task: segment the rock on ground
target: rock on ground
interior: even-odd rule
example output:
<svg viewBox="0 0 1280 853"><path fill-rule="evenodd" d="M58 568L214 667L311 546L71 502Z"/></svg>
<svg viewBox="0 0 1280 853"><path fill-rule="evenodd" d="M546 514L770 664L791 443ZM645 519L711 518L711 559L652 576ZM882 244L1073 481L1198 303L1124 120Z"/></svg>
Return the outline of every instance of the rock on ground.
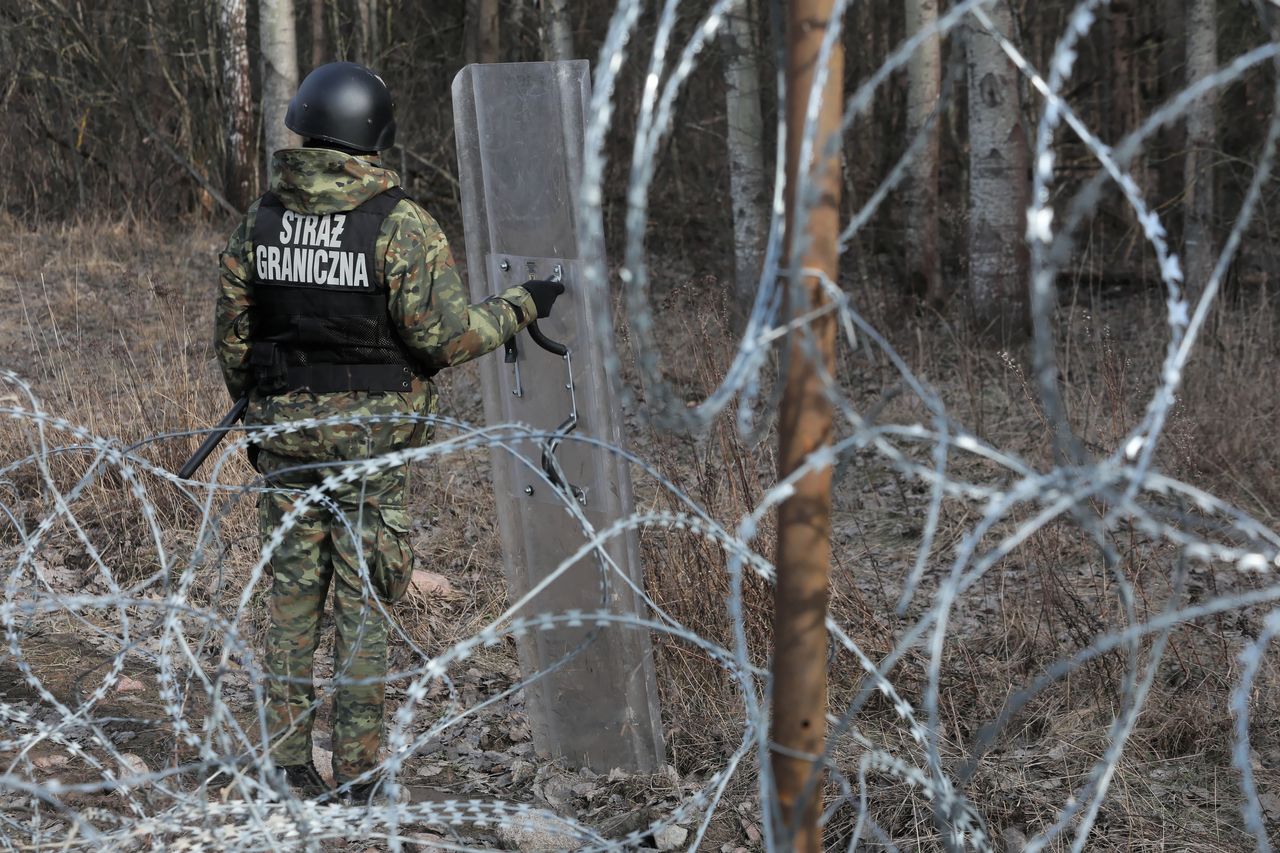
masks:
<svg viewBox="0 0 1280 853"><path fill-rule="evenodd" d="M412 574L410 584L413 590L422 597L440 597L449 595L454 591L447 578L442 575L422 570L415 570Z"/></svg>
<svg viewBox="0 0 1280 853"><path fill-rule="evenodd" d="M668 851L682 848L688 836L688 830L677 825L672 825L655 832L654 837L658 851Z"/></svg>

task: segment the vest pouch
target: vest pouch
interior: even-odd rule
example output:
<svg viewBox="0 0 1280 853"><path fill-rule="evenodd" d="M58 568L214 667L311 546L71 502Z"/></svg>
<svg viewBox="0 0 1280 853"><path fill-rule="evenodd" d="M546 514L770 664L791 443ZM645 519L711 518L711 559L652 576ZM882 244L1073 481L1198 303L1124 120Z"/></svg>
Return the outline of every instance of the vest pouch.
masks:
<svg viewBox="0 0 1280 853"><path fill-rule="evenodd" d="M378 363L401 364L407 361L401 344L384 327L380 315L349 312L320 317L293 317L293 327L299 348L307 350L313 362L347 362L353 357L364 363Z"/></svg>
<svg viewBox="0 0 1280 853"><path fill-rule="evenodd" d="M254 342L250 350L250 364L257 390L264 395L276 395L287 391L287 365L284 353L274 342Z"/></svg>
<svg viewBox="0 0 1280 853"><path fill-rule="evenodd" d="M293 315L291 319L294 338L293 342L298 348L310 351L319 350L330 352L345 344L343 316L321 316Z"/></svg>

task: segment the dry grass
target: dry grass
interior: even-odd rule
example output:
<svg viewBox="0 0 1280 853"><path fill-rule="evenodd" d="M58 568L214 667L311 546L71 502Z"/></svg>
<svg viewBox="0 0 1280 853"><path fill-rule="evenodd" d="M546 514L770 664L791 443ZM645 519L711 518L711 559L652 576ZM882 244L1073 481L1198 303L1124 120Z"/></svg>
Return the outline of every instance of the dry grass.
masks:
<svg viewBox="0 0 1280 853"><path fill-rule="evenodd" d="M0 323L0 361L33 381L47 409L123 444L213 423L227 403L208 342L219 233L196 225L175 238L132 223L90 223L14 233L0 249L0 289L15 309ZM1238 850L1250 845L1240 830L1238 782L1230 768L1227 697L1237 673L1236 654L1258 626L1258 613L1245 611L1176 630L1091 841L1091 850ZM1113 581L1076 528L1053 523L987 575L960 603L945 650L941 730L945 762L958 768L980 725L996 716L1010 695L1049 665L1121 623ZM1187 377L1158 458L1163 470L1225 495L1267 522L1277 501L1276 448L1264 428L1274 422L1279 317L1270 293L1235 293L1216 312ZM948 501L924 583L906 620L892 615L903 577L915 558L928 494L869 454L857 454L839 467L835 498L832 609L871 657L882 656L927 600L978 511ZM979 765L968 788L998 836L1041 830L1105 748L1124 659L1102 655L1040 695L1018 715ZM418 563L451 579L456 595L401 604L401 622L428 652L473 633L504 606L505 588L485 452L466 452L415 470L412 493ZM1163 350L1162 304L1156 294L1103 301L1082 288L1061 312L1063 385L1078 432L1094 452L1109 452L1142 414ZM884 324L910 365L937 388L958 421L1039 466L1050 462L1049 436L1029 386L1026 353L1001 351L938 317ZM701 439L676 439L632 419L628 431L638 452L730 529L774 479L773 436L748 444L725 416ZM697 649L659 638L659 672L671 760L682 775L701 775L719 766L740 740L741 700L726 673ZM641 540L650 595L681 623L727 646L731 641L724 553L683 531L651 530ZM690 399L699 399L722 376L731 351L725 306L707 308L706 294L724 290L713 282L693 280L661 297L669 378ZM100 478L75 507L109 564L140 580L158 570L125 483L111 476ZM884 396L897 379L883 360L845 352L840 373L845 392L865 411L878 407L880 421L917 422L925 409L908 395ZM905 848L940 849L926 800L890 779L872 777L871 814ZM1133 533L1115 536L1123 571L1134 581L1141 616L1155 612L1169 597L1173 554ZM1264 791L1280 782L1280 740L1268 723L1280 708L1275 667L1267 664L1254 696L1257 775ZM228 574L202 592L210 603L238 582L256 554L255 519L249 501L239 500L223 522ZM169 485L149 478L145 484L176 554L190 548L200 513ZM920 754L887 703L873 699L853 721L858 733L914 761ZM772 590L750 577L744 590L748 638L754 662L766 666L771 632ZM740 804L754 797L749 771L735 785L712 834L718 844L753 846ZM445 415L481 418L474 364L442 375ZM6 503L23 507L27 522L48 509L48 489L28 467L0 481ZM1207 597L1259 583L1226 569L1196 566L1188 579L1188 596ZM860 673L849 655L832 657L833 708L851 697ZM890 675L917 706L924 680L920 657L908 655ZM156 464L175 469L196 441L171 438L143 450ZM52 460L52 477L65 488L83 473L93 457L70 453ZM8 461L28 454L28 431L0 422L0 457ZM869 317L885 319L896 299L882 288L863 282L860 301ZM636 494L642 508L675 508L670 496L637 473ZM472 662L483 671L506 672L514 666L514 650L502 644ZM91 563L65 531L54 531L64 563L91 575ZM833 816L828 840L842 841L855 817L846 805ZM771 520L760 529L752 547L769 557L775 544ZM996 471L957 459L958 475L990 480ZM859 749L848 739L836 745L842 767L855 768ZM237 458L223 480L248 480L249 468ZM0 546L15 546L15 532L0 525Z"/></svg>
<svg viewBox="0 0 1280 853"><path fill-rule="evenodd" d="M1241 830L1238 783L1230 764L1229 692L1238 674L1237 652L1255 634L1261 614L1247 610L1175 630L1090 842L1090 849L1238 850L1251 844ZM941 726L944 761L959 768L981 724L994 718L1012 694L1049 666L1123 623L1114 580L1080 530L1065 522L1048 525L988 574L958 606L943 659ZM1258 427L1271 422L1280 375L1276 305L1266 290L1229 294L1214 314L1165 431L1157 463L1163 471L1216 492L1267 522L1275 504L1276 451ZM962 538L979 518L979 508L948 501L922 590L905 620L891 615L919 543L928 495L921 484L905 481L873 454L860 454L840 465L835 496L832 610L873 659L891 649L894 635L918 615ZM1094 659L1027 705L980 763L968 788L998 837L1016 838L1044 828L1102 755L1119 702L1125 658L1115 653ZM896 318L897 295L864 281L860 303L917 372L937 389L955 419L1042 469L1052 464L1051 437L1029 380L1029 355L1023 348L1000 349L940 317ZM1164 355L1164 305L1159 292L1108 299L1081 290L1059 312L1063 387L1077 433L1092 453L1110 453L1143 415ZM729 413L701 439L681 441L638 429L642 452L728 527L753 507L774 476L773 435L750 447L736 435ZM693 772L716 766L740 739L741 703L736 684L712 662L675 642L660 642L663 695L677 767ZM651 592L684 623L722 642L729 640L723 553L692 536L661 531L643 539ZM707 295L722 291L714 281L694 280L665 296L659 307L667 379L690 400L700 400L722 377L732 346L724 310L708 309ZM841 387L864 412L878 409L881 422L914 423L928 419L924 405L907 394L885 395L899 378L885 361L862 352L842 354ZM1175 554L1129 529L1113 537L1123 572L1135 585L1140 620L1160 610L1170 596ZM904 849L940 849L927 800L887 778L872 779L871 813ZM1274 665L1268 664L1254 692L1253 734L1262 789L1280 782L1280 746L1269 723L1280 701ZM918 762L920 753L887 703L872 700L853 722L858 733ZM1186 586L1190 601L1255 587L1263 581L1215 566L1193 566ZM767 662L772 591L749 581L743 594L754 662ZM861 672L850 656L838 654L832 664L832 709L850 699ZM921 658L908 655L890 676L919 710L923 679ZM956 458L954 472L970 480L1000 482L996 468ZM844 843L856 813L846 806L833 816L827 843ZM855 768L860 749L851 741L836 745L841 767ZM997 528L985 543L992 545L1030 515L1023 512ZM772 528L766 526L752 546L768 557L774 548ZM749 779L732 796L751 797Z"/></svg>
<svg viewBox="0 0 1280 853"><path fill-rule="evenodd" d="M1240 830L1238 785L1230 768L1228 695L1238 670L1235 654L1255 633L1260 613L1248 610L1175 631L1098 823L1090 837L1090 849L1160 849L1231 850L1251 846ZM1014 692L1048 666L1124 623L1113 580L1082 533L1071 524L1051 524L987 575L959 604L943 662L943 734L953 761ZM1217 310L1168 424L1156 464L1164 471L1220 494L1266 521L1274 504L1274 449L1253 430L1275 410L1277 317L1270 294L1236 294ZM995 829L1031 834L1051 822L1073 783L1079 783L1106 746L1106 731L1118 709L1124 659L1116 654L1099 657L1041 695L1016 717L975 774L971 791ZM1065 393L1076 432L1094 454L1111 453L1141 417L1158 377L1166 327L1159 294L1139 294L1111 301L1081 293L1060 311L1060 355ZM932 318L894 337L909 363L938 389L956 419L1043 469L1051 462L1050 434L1028 383L1029 357L1023 350L1002 351ZM859 493L851 519L870 562L895 567L874 603L881 614L892 607L900 576L916 545L921 502L879 500L881 522L877 531L862 495L912 487L870 459L862 482L843 481ZM1170 596L1175 554L1130 529L1112 535L1122 571L1134 583L1140 620L1160 610ZM1189 600L1253 588L1267 582L1218 567L1195 565L1187 582ZM1271 665L1255 691L1253 736L1259 754L1273 754L1277 675ZM948 503L932 559L934 576L945 569L958 541L978 517L974 507ZM918 402L902 397L887 405L881 420L912 423L925 417ZM919 797L900 819L924 835L933 831ZM1280 763L1265 757L1257 767L1264 789L1280 780ZM958 470L969 479L991 474L975 464ZM1023 513L995 532L1002 536L1031 514ZM883 518L896 516L908 535L901 537ZM881 308L872 289L870 313ZM898 735L904 755L913 747Z"/></svg>

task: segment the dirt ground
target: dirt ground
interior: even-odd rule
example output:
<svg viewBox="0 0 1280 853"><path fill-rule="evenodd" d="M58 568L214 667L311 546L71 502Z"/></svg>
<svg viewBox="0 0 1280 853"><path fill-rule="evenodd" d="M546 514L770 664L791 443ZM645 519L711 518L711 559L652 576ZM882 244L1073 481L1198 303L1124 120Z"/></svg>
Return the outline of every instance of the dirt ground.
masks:
<svg viewBox="0 0 1280 853"><path fill-rule="evenodd" d="M226 406L209 339L219 230L198 224L172 236L126 223L0 229L0 293L14 309L0 314L0 363L30 381L49 411L123 443L215 423ZM594 775L537 759L520 695L500 700L418 752L403 770L417 796L504 799L576 817L617 838L668 812L717 771L742 739L742 702L723 670L700 650L658 637L657 662L670 767L655 776ZM1229 758L1234 720L1227 703L1241 672L1238 653L1259 631L1265 610L1252 606L1178 627L1173 633L1088 843L1091 850L1236 851L1254 846L1242 829L1240 783ZM956 607L944 646L940 724L944 764L959 770L982 726L1038 674L1124 622L1113 576L1075 525L1054 522L992 568ZM1229 293L1185 382L1157 462L1165 472L1228 498L1268 525L1275 524L1277 451L1268 431L1275 422L1277 315L1270 293ZM919 590L902 616L894 615L904 579L915 562L930 498L926 485L903 478L870 449L839 462L833 522L832 613L873 660L883 656L926 607L983 507L948 499ZM1107 747L1126 659L1119 652L1096 657L1043 691L1013 718L983 755L964 789L1005 849L1046 828ZM415 470L412 498L418 564L446 579L449 588L412 594L395 614L417 644L432 654L478 631L506 604L501 548L493 517L487 453L468 450ZM864 268L847 272L862 308L949 406L953 417L990 442L1042 467L1052 461L1048 432L1029 386L1026 352L998 349L930 313L902 317L882 275ZM1082 279L1062 307L1063 386L1081 439L1093 452L1108 453L1141 415L1163 348L1159 293L1104 298ZM775 476L769 407L760 405L758 440L740 438L726 415L704 437L674 437L646 423L640 403L652 392L629 375L628 440L632 447L729 528L758 501ZM51 722L61 718L19 672L27 664L57 701L76 709L108 672L120 639L102 624L56 612L23 625L20 663L10 650L0 657L0 702ZM694 264L672 265L674 285L657 294L668 380L690 401L700 399L724 373L730 348L727 312L705 296L719 285ZM729 643L724 554L686 532L650 529L640 537L649 595L709 639ZM142 637L139 653L124 659L124 681L93 710L118 747L154 772L189 759L160 708L166 702ZM155 552L119 482L105 478L77 505L77 517L122 584L155 570ZM865 345L841 354L840 381L850 400L881 423L921 423L929 414ZM1253 768L1269 828L1280 831L1280 749L1275 666L1265 661L1252 693ZM870 775L869 814L902 849L941 849L925 796L886 774ZM242 499L227 506L221 520L222 573L200 579L193 599L216 610L236 595L257 550L253 508ZM1141 619L1158 611L1172 594L1175 553L1132 528L1113 537ZM834 748L838 765L853 781L867 741L922 766L922 754L888 702L879 696L864 704ZM761 849L760 806L749 760L731 783L701 850ZM30 464L0 473L0 500L15 516L0 523L0 561L10 567L22 547L13 525L29 530L50 507ZM519 677L514 643L483 649L452 675L464 706L507 690ZM39 555L44 574L65 594L107 590L80 540L64 529ZM0 752L6 770L38 780L91 781L102 775L67 749L46 744L20 762ZM1182 594L1189 602L1266 587L1270 579L1220 565L1192 564ZM476 366L442 373L442 415L482 421ZM190 548L201 514L150 483L168 546ZM767 665L771 596L766 583L751 577L746 586L747 631L756 664ZM832 646L832 712L839 715L860 684L854 656ZM917 648L889 673L900 691L919 710L926 657ZM856 795L828 817L828 844L844 848L857 815ZM226 694L241 726L254 724L250 684L231 672ZM0 467L29 454L29 432L0 425ZM182 437L143 448L159 464L175 468L196 442ZM951 475L976 482L1002 483L998 469L957 455ZM121 809L121 794L110 791L62 796L71 809ZM671 496L636 470L637 506L673 510ZM442 686L429 694L414 723L422 732L455 701ZM518 838L480 830L455 842L531 850ZM0 814L29 821L28 800L0 785ZM752 546L768 558L774 545L771 522L763 524ZM393 650L393 666L407 668L420 661L407 643ZM186 717L197 728L207 712L193 689ZM243 632L259 638L265 618L256 604ZM404 699L405 681L389 685L389 716ZM1028 509L988 535L992 545L1032 511ZM50 476L73 477L76 464L57 462ZM330 727L325 704L318 725L321 750ZM224 480L249 477L240 460ZM629 349L625 317L618 313L620 341ZM19 402L5 386L0 406ZM1069 832L1048 849L1069 849ZM329 629L318 660L332 651Z"/></svg>

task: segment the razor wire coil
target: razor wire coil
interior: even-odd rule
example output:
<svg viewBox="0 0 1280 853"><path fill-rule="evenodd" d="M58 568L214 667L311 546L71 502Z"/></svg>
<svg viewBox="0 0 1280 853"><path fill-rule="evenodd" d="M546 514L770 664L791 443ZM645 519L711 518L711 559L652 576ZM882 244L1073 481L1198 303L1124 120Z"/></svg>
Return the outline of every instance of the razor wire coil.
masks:
<svg viewBox="0 0 1280 853"><path fill-rule="evenodd" d="M618 109L617 80L626 62L648 62L628 176L625 258L620 277L649 414L662 426L699 433L737 401L738 427L749 435L773 347L795 335L804 343L815 315L779 316L784 289L818 277L850 349L869 348L890 364L928 415L917 423L881 424L842 389L837 377L823 376L842 429L837 441L766 490L754 508L728 528L654 465L626 449L579 434L561 437L619 454L681 509L640 511L598 529L572 499L563 507L581 526L587 543L477 633L435 653L420 647L373 594L367 565L360 568L365 591L418 663L386 677L408 683L391 716L384 763L391 802L366 808L297 800L275 784L265 743L264 668L243 627L274 550L309 505L332 505L331 490L397 466L470 451L509 452L556 437L519 423L479 426L444 417L395 417L427 423L448 434L426 446L352 462L299 496L253 564L242 591L217 607L197 603L197 576L225 559L218 524L236 503L269 486L221 482L226 462L250 444L276 433L337 423L371 426L389 418L328 418L233 432L201 482L184 482L147 459L149 445L191 435L172 432L129 446L45 410L32 386L11 371L0 372L0 416L20 424L31 452L0 462L0 482L33 471L49 500L34 526L23 523L23 507L0 498L4 522L21 535L18 549L5 566L0 618L7 655L31 694L29 701L0 701L0 753L14 755L0 770L0 849L311 850L356 837L401 849L424 843L443 849L474 850L460 830L542 826L571 848L598 851L640 848L669 827L691 825L686 849L698 849L736 773L756 767L767 848L782 848L786 833L770 803L768 672L750 661L742 589L748 574L771 583L774 566L750 546L767 515L789 496L797 479L856 453L869 453L930 495L918 551L896 594L902 629L886 655L862 649L850 627L828 617L830 639L860 670L851 700L830 714L831 744L848 737L861 749L855 766L843 766L831 749L821 758L840 795L827 801L825 817L847 808L855 815L848 850L869 839L897 850L870 810L868 792L884 778L905 784L926 800L945 849L996 850L979 801L967 790L982 759L1021 707L1090 660L1118 651L1125 659L1116 712L1101 756L1025 849L1085 849L1173 630L1191 620L1250 607L1275 608L1280 584L1183 602L1180 589L1190 561L1226 564L1244 575L1271 575L1280 565L1280 534L1221 498L1153 469L1154 457L1192 351L1274 169L1280 126L1280 86L1248 189L1208 282L1186 282L1165 228L1128 168L1154 133L1260 64L1280 65L1280 42L1273 37L1181 91L1113 146L1101 141L1063 96L1102 1L1083 0L1069 17L1044 75L994 25L981 0L957 2L927 31L912 35L845 101L842 133L867 113L878 90L926 38L970 27L994 37L1040 102L1026 240L1030 248L1035 388L1059 449L1057 464L1044 470L968 430L856 307L857 296L817 272L784 263L784 168L776 171L770 231L755 304L722 383L692 408L663 375L651 304L645 238L660 149L673 132L680 91L722 25L732 0L712 2L682 45L677 36L680 0L664 1L648 56L628 56L645 5L638 0L619 0L596 65L581 202L586 286L610 288L604 249L606 142ZM740 739L733 751L666 814L621 836L608 837L584 819L497 798L418 803L398 799L405 763L432 739L535 683L546 671L528 674L494 695L466 704L451 673L485 647L565 626L646 631L698 649L729 675L741 698ZM1066 519L1096 546L1113 580L1125 622L1029 680L980 731L959 768L942 759L943 648L962 596L1039 530ZM1165 295L1168 347L1141 420L1109 454L1091 459L1076 441L1059 387L1053 324L1056 276L1072 258L1077 231L1111 185L1119 189L1156 257ZM604 546L638 528L680 531L723 551L730 587L725 603L734 641L722 646L673 616L613 565ZM137 765L96 712L123 678L127 660L155 668L164 723L189 756L159 771ZM105 477L117 477L138 509L159 572L127 585L77 518L76 502ZM74 705L54 694L24 650L35 632L52 617L67 618L112 649L105 673ZM1268 646L1280 629L1280 610L1271 609L1260 632L1239 654L1241 668L1232 696L1234 763L1244 797L1243 824L1261 850L1271 850L1251 758L1249 696ZM1154 616L1139 618L1132 587L1108 538L1125 524L1178 553L1169 598ZM538 592L586 555L598 559L602 609L538 613ZM1052 199L1055 137L1069 130L1101 167L1065 204ZM75 592L45 574L40 557L59 536L83 545L103 593ZM977 512L927 600L924 579L946 500L964 502ZM844 251L898 187L942 105L839 235ZM156 489L178 490L201 514L196 542L175 550L154 507ZM30 755L43 744L53 744L97 775L91 782L65 783L37 772ZM858 715L877 694L885 699L914 754L883 743L858 724ZM917 705L890 673L909 653L924 654L925 677ZM645 606L644 616L615 614L604 607L610 583L626 585ZM815 76L803 145L807 160L819 160L816 116L825 67ZM452 710L427 720L423 703L434 682L446 685ZM224 696L231 687L247 693L255 719L245 728ZM978 458L1000 474L969 482L954 462ZM69 459L85 460L73 485L62 486L50 465ZM830 57L849 3L838 0L821 56ZM797 224L814 201L814 174L802 173ZM241 797L223 801L205 784L219 773ZM113 808L72 805L76 795L112 794ZM546 472L529 463L529 476L558 495ZM208 707L200 720L188 714L196 697ZM785 150L785 128L779 119L776 146ZM621 372L616 352L606 369Z"/></svg>

